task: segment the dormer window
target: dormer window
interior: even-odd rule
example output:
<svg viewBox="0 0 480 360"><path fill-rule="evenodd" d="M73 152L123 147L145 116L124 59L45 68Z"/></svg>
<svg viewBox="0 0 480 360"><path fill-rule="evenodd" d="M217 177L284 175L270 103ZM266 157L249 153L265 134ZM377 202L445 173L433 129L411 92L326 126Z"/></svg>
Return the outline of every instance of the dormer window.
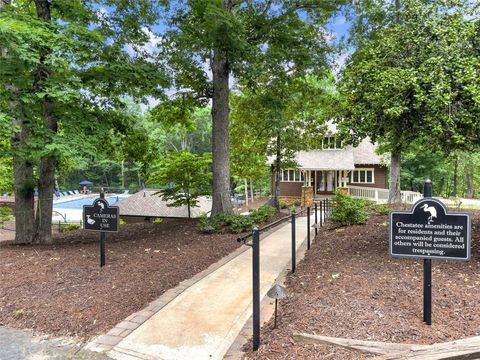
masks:
<svg viewBox="0 0 480 360"><path fill-rule="evenodd" d="M341 139L337 139L336 136L325 136L322 141L322 149L324 150L333 149L331 150L339 149L343 149L343 141L342 143Z"/></svg>

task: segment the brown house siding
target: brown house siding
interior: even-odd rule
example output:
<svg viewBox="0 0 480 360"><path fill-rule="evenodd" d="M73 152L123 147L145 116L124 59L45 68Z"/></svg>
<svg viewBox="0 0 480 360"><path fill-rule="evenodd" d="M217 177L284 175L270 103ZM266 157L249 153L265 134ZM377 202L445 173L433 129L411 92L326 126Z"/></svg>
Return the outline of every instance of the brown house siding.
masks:
<svg viewBox="0 0 480 360"><path fill-rule="evenodd" d="M286 196L301 197L301 191L303 184L303 182L280 182L280 196ZM275 188L275 177L273 172L271 179L271 183L272 195L274 194Z"/></svg>
<svg viewBox="0 0 480 360"><path fill-rule="evenodd" d="M355 165L355 168L363 168L368 169L373 168L374 170L374 177L375 183L371 184L359 183L353 183L349 182L348 185L365 187L380 188L387 188L386 173L387 173L386 168L386 167L379 165ZM351 180L351 175L350 178Z"/></svg>

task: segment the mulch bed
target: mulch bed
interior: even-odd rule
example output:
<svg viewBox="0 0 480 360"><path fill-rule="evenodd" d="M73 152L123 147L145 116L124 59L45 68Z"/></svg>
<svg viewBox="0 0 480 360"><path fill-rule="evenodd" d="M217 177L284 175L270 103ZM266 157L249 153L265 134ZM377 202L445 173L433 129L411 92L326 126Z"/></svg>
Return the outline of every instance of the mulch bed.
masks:
<svg viewBox="0 0 480 360"><path fill-rule="evenodd" d="M236 240L237 234L202 234L196 228L196 220L171 220L160 223L144 223L123 225L118 233L107 235L106 248L106 266L101 270L99 266L99 233L79 231L56 235L57 245L45 246L0 246L0 325L32 329L37 332L54 335L88 337L107 331L130 314L140 310L167 290L198 273L241 246Z"/></svg>
<svg viewBox="0 0 480 360"><path fill-rule="evenodd" d="M295 343L291 336L297 332L337 337L400 343L429 344L480 335L480 261L479 257L480 225L480 212L472 214L473 221L472 236L472 258L470 262L433 261L432 296L433 300L432 327L423 324L423 262L419 260L395 259L388 255L388 216L372 216L368 224L341 228L323 228L294 275L288 275L286 283L290 296L285 300L280 301L278 328L273 330L273 318L262 329L260 350L254 354L249 350L246 357L257 359L367 359L366 355L336 347Z"/></svg>

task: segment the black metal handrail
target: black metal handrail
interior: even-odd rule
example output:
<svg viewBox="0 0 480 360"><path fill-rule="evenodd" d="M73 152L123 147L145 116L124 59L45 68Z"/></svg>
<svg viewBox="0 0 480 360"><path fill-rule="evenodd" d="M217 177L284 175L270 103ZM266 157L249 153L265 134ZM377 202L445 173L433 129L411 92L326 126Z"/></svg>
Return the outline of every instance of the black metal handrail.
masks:
<svg viewBox="0 0 480 360"><path fill-rule="evenodd" d="M291 219L291 214L288 215L262 227L263 228L259 228L259 232L261 233L261 232L269 229L283 222ZM251 232L247 234L237 238L237 242L242 242L246 243L247 239L251 237L253 233ZM308 209L306 208L303 209L295 213L295 215L299 215L306 211ZM245 244L248 245L250 244Z"/></svg>

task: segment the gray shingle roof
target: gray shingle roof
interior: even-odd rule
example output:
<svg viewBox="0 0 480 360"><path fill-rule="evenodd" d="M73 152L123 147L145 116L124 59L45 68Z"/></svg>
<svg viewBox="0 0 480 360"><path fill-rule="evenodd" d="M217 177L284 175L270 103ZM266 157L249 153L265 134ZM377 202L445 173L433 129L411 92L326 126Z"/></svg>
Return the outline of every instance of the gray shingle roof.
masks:
<svg viewBox="0 0 480 360"><path fill-rule="evenodd" d="M186 206L178 207L171 207L167 206L167 202L163 201L159 195L153 195L158 192L158 190L152 189L144 189L132 195L118 204L120 215L130 216L153 217L169 217L184 218L188 217L188 211ZM192 217L197 217L202 212L210 212L212 204L210 197L199 197L197 207L191 207L191 213Z"/></svg>
<svg viewBox="0 0 480 360"><path fill-rule="evenodd" d="M330 170L334 169L351 170L355 168L354 163L354 156L352 147L347 147L346 149L338 150L321 150L303 151L299 152L295 155L295 159L298 164L299 169L312 170Z"/></svg>

